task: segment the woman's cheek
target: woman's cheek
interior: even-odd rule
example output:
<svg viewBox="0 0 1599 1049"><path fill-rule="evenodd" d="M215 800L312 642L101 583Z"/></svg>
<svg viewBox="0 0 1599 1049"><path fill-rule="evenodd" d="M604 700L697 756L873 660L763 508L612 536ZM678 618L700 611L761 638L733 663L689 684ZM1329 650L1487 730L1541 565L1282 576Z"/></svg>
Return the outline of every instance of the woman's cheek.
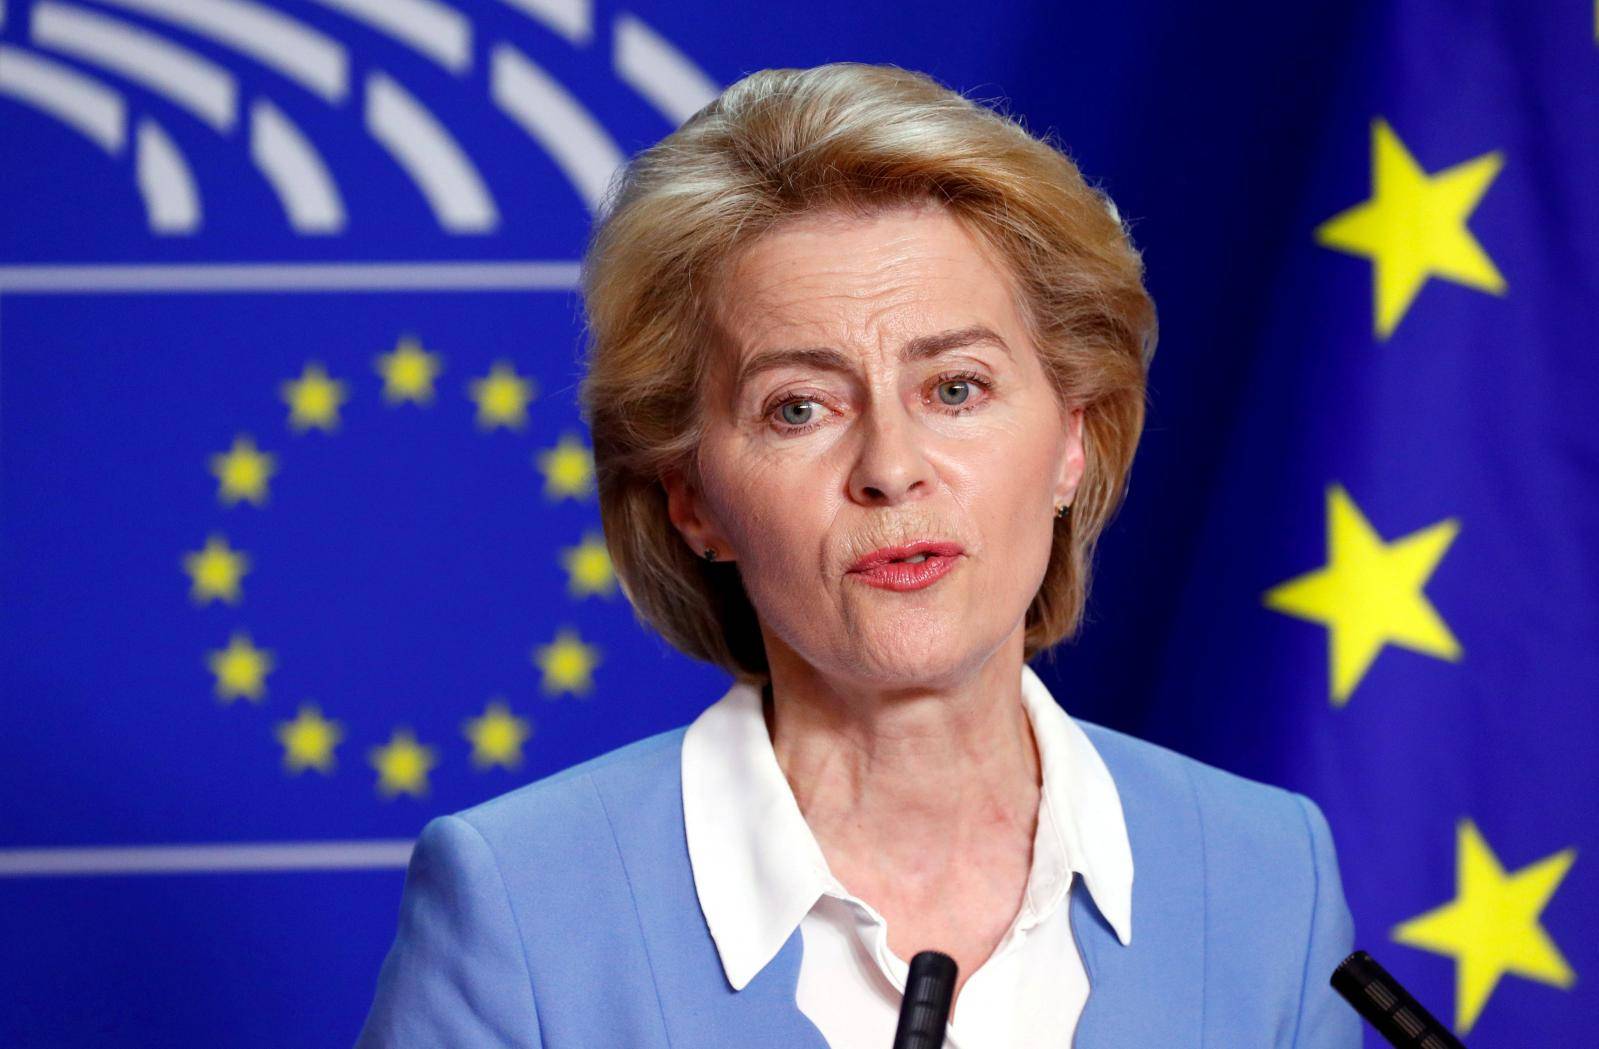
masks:
<svg viewBox="0 0 1599 1049"><path fill-rule="evenodd" d="M730 472L714 480L715 490L729 495L719 510L719 519L749 570L766 571L765 560L775 554L780 557L795 547L794 531L804 529L804 517L811 501L802 494L806 492L805 481L789 471L745 468Z"/></svg>

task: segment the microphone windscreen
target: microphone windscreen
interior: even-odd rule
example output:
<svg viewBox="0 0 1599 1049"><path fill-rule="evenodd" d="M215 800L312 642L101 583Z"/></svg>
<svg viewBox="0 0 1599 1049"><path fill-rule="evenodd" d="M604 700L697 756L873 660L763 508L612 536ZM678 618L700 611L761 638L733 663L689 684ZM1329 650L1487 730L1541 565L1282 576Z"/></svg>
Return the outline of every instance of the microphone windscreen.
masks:
<svg viewBox="0 0 1599 1049"><path fill-rule="evenodd" d="M893 1049L939 1049L943 1046L958 970L953 958L940 952L928 950L918 953L911 959Z"/></svg>
<svg viewBox="0 0 1599 1049"><path fill-rule="evenodd" d="M1392 1046L1425 1049L1465 1049L1461 1042L1365 951L1356 950L1336 968L1330 979L1332 985Z"/></svg>

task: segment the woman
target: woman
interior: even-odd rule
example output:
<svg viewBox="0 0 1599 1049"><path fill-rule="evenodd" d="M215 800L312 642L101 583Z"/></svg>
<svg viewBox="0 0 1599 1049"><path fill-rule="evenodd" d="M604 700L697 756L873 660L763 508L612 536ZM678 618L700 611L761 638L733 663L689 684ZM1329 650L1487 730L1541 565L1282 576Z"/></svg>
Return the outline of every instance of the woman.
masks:
<svg viewBox="0 0 1599 1049"><path fill-rule="evenodd" d="M367 1045L888 1047L909 959L923 948L948 952L960 967L947 1043L964 1049L1047 1046L1356 1046L1357 1022L1326 986L1353 935L1326 823L1313 803L1066 716L1025 661L1078 629L1096 539L1121 498L1139 434L1155 324L1138 257L1111 205L1051 146L917 73L843 64L752 74L630 165L584 261L591 348L584 396L593 435L606 537L618 575L640 616L686 654L726 667L737 683L696 720L426 827L410 864L399 927L361 1043Z"/></svg>

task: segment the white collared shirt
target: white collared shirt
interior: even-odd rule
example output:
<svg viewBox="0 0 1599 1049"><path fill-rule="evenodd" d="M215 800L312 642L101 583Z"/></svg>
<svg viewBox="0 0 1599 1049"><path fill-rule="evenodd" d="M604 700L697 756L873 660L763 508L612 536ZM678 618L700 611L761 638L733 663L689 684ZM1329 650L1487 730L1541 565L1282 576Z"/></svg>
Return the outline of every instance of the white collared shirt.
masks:
<svg viewBox="0 0 1599 1049"><path fill-rule="evenodd" d="M735 990L742 990L800 927L804 946L795 1001L834 1049L885 1049L892 1044L909 964L890 950L886 920L834 878L774 755L757 687L737 683L688 727L681 750L685 832L696 891L728 980ZM1123 945L1131 942L1132 857L1119 796L1104 762L1081 727L1065 714L1031 667L1022 667L1021 696L1039 748L1042 788L1031 865L1022 907L994 951L963 985L945 1041L953 1049L1009 1049L1069 1045L1088 992L1087 977L1070 928L1067 901L1076 872Z"/></svg>

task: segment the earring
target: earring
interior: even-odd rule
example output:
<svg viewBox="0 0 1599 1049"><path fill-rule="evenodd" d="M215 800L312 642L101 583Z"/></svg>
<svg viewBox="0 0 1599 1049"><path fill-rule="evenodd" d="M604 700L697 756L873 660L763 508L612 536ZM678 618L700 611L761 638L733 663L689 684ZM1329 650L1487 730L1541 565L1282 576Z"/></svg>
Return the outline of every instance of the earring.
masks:
<svg viewBox="0 0 1599 1049"><path fill-rule="evenodd" d="M1055 515L1057 519L1061 519L1067 517L1071 508L1070 504L1063 504L1055 508Z"/></svg>
<svg viewBox="0 0 1599 1049"><path fill-rule="evenodd" d="M714 562L719 554L714 547L708 547L701 553L704 560L708 562Z"/></svg>

